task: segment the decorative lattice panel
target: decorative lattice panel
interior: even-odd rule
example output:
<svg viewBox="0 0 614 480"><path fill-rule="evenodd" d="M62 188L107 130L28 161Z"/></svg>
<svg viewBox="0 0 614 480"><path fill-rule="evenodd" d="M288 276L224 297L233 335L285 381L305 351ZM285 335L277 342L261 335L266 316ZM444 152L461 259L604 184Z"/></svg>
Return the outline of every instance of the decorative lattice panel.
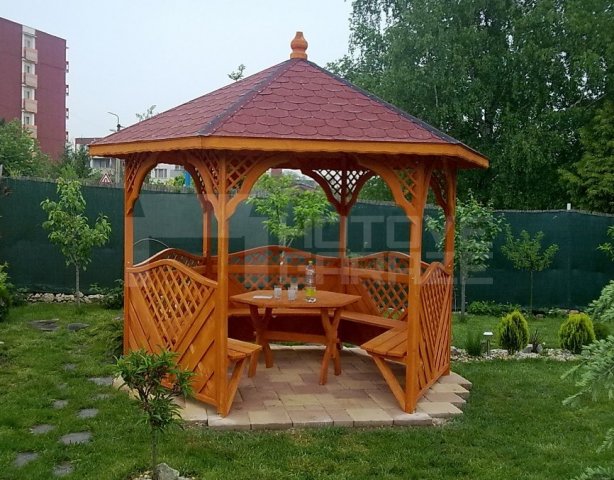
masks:
<svg viewBox="0 0 614 480"><path fill-rule="evenodd" d="M447 204L447 177L445 171L441 170L433 170L431 175L430 184L433 191L435 195L437 201L440 206L445 209Z"/></svg>
<svg viewBox="0 0 614 480"><path fill-rule="evenodd" d="M232 195L237 193L240 189L248 173L256 162L256 158L250 158L242 156L234 156L227 162L226 181L226 193Z"/></svg>
<svg viewBox="0 0 614 480"><path fill-rule="evenodd" d="M360 281L365 293L366 292L377 309L378 314L385 317L393 317L400 318L406 310L407 306L408 287L406 283L402 283L366 278L362 278Z"/></svg>
<svg viewBox="0 0 614 480"><path fill-rule="evenodd" d="M136 178L144 162L144 158L140 155L134 155L129 159L124 162L125 164L124 183L126 192L131 192L134 190Z"/></svg>
<svg viewBox="0 0 614 480"><path fill-rule="evenodd" d="M374 270L385 272L408 273L409 267L409 255L398 252L384 252L362 257L357 257L350 259L350 266L356 268Z"/></svg>
<svg viewBox="0 0 614 480"><path fill-rule="evenodd" d="M364 182L374 174L370 170L365 169L361 170L324 170L305 171L306 173L315 178L317 176L321 181L327 185L333 198L341 205L347 205L353 203L358 192L357 191Z"/></svg>
<svg viewBox="0 0 614 480"><path fill-rule="evenodd" d="M451 277L441 263L437 262L432 264L423 276L421 291L420 328L421 335L419 346L420 365L419 378L419 386L420 390L427 387L435 380L448 368L449 362L450 334Z"/></svg>
<svg viewBox="0 0 614 480"><path fill-rule="evenodd" d="M218 352L215 347L216 332L214 319L217 284L200 276L174 260L165 259L128 269L127 312L126 316L130 349L144 348L149 351L165 348L178 353L178 363L182 368L196 373L192 385L197 398L212 403L216 402L214 375Z"/></svg>

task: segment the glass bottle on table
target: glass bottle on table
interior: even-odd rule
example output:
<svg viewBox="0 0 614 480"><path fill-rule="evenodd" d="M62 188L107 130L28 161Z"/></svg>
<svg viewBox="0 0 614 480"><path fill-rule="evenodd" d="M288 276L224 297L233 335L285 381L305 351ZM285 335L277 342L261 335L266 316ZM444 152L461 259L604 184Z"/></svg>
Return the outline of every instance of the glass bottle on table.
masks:
<svg viewBox="0 0 614 480"><path fill-rule="evenodd" d="M315 272L315 268L313 264L313 261L309 261L305 273L305 299L307 302L312 303L316 301L316 293Z"/></svg>

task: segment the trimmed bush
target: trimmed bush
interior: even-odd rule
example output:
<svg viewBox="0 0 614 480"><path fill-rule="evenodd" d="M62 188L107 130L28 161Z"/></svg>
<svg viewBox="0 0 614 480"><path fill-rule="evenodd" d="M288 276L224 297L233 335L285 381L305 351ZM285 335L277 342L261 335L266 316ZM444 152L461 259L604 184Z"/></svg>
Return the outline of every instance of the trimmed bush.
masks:
<svg viewBox="0 0 614 480"><path fill-rule="evenodd" d="M511 313L503 317L499 323L498 328L498 342L501 347L506 349L510 355L523 349L527 345L529 337L529 330L527 321L520 311L516 310Z"/></svg>
<svg viewBox="0 0 614 480"><path fill-rule="evenodd" d="M473 315L502 316L515 310L519 310L521 306L507 303L499 303L487 300L488 301L474 301L469 304L468 309L468 313Z"/></svg>
<svg viewBox="0 0 614 480"><path fill-rule="evenodd" d="M6 271L7 265L5 264L0 264L0 321L3 321L7 315L11 302L11 296L10 292L11 284L9 283L8 274Z"/></svg>
<svg viewBox="0 0 614 480"><path fill-rule="evenodd" d="M561 347L577 354L581 353L583 345L588 345L595 341L595 335L592 321L587 314L581 313L579 314L570 314L567 320L560 326L559 335L560 343Z"/></svg>

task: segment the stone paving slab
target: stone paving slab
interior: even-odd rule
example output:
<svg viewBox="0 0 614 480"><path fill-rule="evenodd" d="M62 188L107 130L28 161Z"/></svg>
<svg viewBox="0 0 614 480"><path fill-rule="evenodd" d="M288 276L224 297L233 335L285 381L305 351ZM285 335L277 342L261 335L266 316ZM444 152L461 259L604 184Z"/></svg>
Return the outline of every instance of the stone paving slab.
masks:
<svg viewBox="0 0 614 480"><path fill-rule="evenodd" d="M21 452L23 453L18 453L16 458L14 462L14 466L18 468L20 468L31 462L35 460L39 457L39 454L35 452Z"/></svg>
<svg viewBox="0 0 614 480"><path fill-rule="evenodd" d="M273 346L275 366L268 369L260 362L255 378L242 377L230 415L222 418L213 407L194 400L178 401L184 420L220 430L281 429L332 426L353 427L398 426L433 426L462 413L460 409L466 402L472 383L454 373L443 377L427 391L418 404L415 412L410 414L403 412L371 358L361 348L344 348L341 354L342 374L336 377L330 368L327 385L319 385L319 371L323 350L322 346L296 346ZM393 372L401 377L405 374L401 365L391 365Z"/></svg>

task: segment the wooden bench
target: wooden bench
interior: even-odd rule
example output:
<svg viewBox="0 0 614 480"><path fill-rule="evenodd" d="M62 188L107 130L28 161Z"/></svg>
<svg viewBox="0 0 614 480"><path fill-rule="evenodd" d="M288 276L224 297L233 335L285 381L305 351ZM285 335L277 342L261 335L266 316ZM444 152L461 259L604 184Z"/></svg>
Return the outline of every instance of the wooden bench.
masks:
<svg viewBox="0 0 614 480"><path fill-rule="evenodd" d="M407 348L408 332L407 323L401 327L391 329L361 345L361 348L369 353L386 381L398 402L404 409L405 403L405 396L404 391L386 360L405 364L407 356Z"/></svg>
<svg viewBox="0 0 614 480"><path fill-rule="evenodd" d="M256 358L262 348L260 345L231 338L228 338L227 345L227 355L230 362L234 364L232 374L228 385L229 397L229 405L226 407L229 409L237 390L241 376L246 364L246 360ZM255 368L254 371L250 372L249 376L253 376L255 373Z"/></svg>
<svg viewBox="0 0 614 480"><path fill-rule="evenodd" d="M343 310L341 314L341 320L380 327L387 329L403 328L406 324L406 322L401 320L396 320L391 318L387 318L379 315L375 315L358 312L355 311Z"/></svg>

